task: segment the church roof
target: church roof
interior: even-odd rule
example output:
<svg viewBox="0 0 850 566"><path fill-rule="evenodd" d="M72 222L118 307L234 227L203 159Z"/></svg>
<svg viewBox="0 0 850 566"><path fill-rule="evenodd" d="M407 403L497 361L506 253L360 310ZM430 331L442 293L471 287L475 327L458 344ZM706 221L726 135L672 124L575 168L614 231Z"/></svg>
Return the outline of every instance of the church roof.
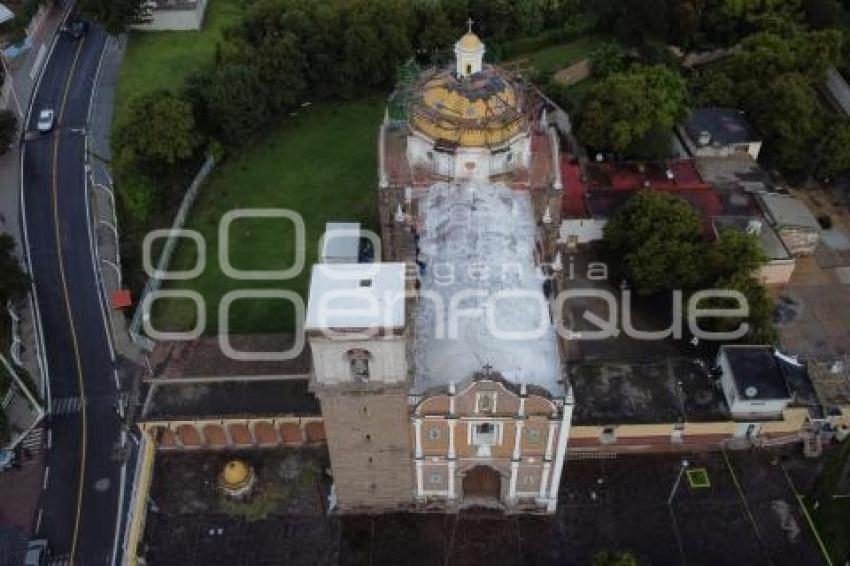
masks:
<svg viewBox="0 0 850 566"><path fill-rule="evenodd" d="M472 51L480 49L483 47L483 43L477 35L471 31L469 31L461 37L457 44L462 50Z"/></svg>

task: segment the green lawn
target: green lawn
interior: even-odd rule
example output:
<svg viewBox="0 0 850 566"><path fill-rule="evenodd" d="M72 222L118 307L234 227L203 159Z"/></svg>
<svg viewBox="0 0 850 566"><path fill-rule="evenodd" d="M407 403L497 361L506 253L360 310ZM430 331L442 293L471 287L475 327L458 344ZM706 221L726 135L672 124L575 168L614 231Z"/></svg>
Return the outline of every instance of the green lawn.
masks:
<svg viewBox="0 0 850 566"><path fill-rule="evenodd" d="M179 89L189 75L213 61L216 47L224 28L238 21L242 10L242 0L210 0L202 30L198 31L162 32L148 32L136 31L131 33L120 71L116 91L115 117L114 124L120 123L129 101L138 94L162 88Z"/></svg>
<svg viewBox="0 0 850 566"><path fill-rule="evenodd" d="M568 43L547 47L537 51L523 55L517 59L526 59L532 67L542 74L552 73L570 65L590 55L595 47L600 43L600 39L593 36L587 36Z"/></svg>
<svg viewBox="0 0 850 566"><path fill-rule="evenodd" d="M376 149L378 128L384 109L385 99L372 97L351 101L320 104L305 110L241 155L232 156L216 170L203 188L186 225L202 233L207 243L207 268L196 280L172 283L171 289L192 289L200 292L207 302L207 333L215 333L218 328L218 306L223 295L231 290L252 289L291 289L305 297L311 263L315 261L317 244L327 221L359 221L374 230L376 217ZM218 227L220 218L229 211L240 208L286 208L297 212L304 218L307 245L305 269L298 277L287 281L233 281L222 273L218 260ZM291 266L294 256L293 231L288 220L242 219L234 222L231 229L231 263L238 269L269 270ZM243 300L233 304L229 331L236 333L287 332L293 328L293 312L281 301ZM185 329L194 325L194 305L187 300L162 299L154 310L154 326L159 329ZM178 247L171 270L188 269L195 264L195 246L187 240Z"/></svg>

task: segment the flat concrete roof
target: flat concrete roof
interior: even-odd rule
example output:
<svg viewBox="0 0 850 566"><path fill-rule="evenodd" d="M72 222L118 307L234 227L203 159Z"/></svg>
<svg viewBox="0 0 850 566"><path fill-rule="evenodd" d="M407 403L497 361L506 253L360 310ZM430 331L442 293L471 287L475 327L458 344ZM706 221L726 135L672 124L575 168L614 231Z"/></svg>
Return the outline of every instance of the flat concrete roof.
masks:
<svg viewBox="0 0 850 566"><path fill-rule="evenodd" d="M800 200L790 196L763 193L758 195L758 198L763 207L765 213L772 223L778 226L792 226L806 228L820 232L820 226L815 217L806 205Z"/></svg>
<svg viewBox="0 0 850 566"><path fill-rule="evenodd" d="M312 272L306 321L306 330L340 329L349 328L357 329L370 328L402 328L405 323L405 284L406 268L404 263L375 263L351 264L314 264Z"/></svg>
<svg viewBox="0 0 850 566"><path fill-rule="evenodd" d="M773 346L723 346L720 354L725 354L730 366L733 381L740 397L745 400L767 400L790 399L791 393L785 374L790 369L791 365L781 360L775 356Z"/></svg>
<svg viewBox="0 0 850 566"><path fill-rule="evenodd" d="M573 423L579 425L653 424L660 423L723 421L729 420L731 416L722 393L714 385L714 381L700 364L688 358L679 357L658 360L640 361L621 361L579 362L571 366L570 379L576 400Z"/></svg>
<svg viewBox="0 0 850 566"><path fill-rule="evenodd" d="M319 402L309 390L308 379L245 379L221 381L204 381L188 382L164 379L152 383L146 399L141 421L171 420L187 420L211 418L259 417L289 415L320 415Z"/></svg>
<svg viewBox="0 0 850 566"><path fill-rule="evenodd" d="M359 257L360 223L336 222L328 222L326 225L322 243L322 261L326 263L357 263Z"/></svg>
<svg viewBox="0 0 850 566"><path fill-rule="evenodd" d="M742 111L735 109L712 107L694 109L685 123L685 129L689 137L696 142L702 132L708 132L711 137L710 144L715 142L725 145L758 141L758 137Z"/></svg>

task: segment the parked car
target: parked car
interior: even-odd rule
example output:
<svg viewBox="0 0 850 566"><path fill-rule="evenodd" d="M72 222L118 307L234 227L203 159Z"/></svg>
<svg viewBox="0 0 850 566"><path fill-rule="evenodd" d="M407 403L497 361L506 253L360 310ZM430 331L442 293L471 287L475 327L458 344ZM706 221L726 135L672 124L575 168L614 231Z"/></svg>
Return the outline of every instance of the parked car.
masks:
<svg viewBox="0 0 850 566"><path fill-rule="evenodd" d="M88 29L88 22L80 19L76 19L69 22L67 25L62 28L62 32L66 33L74 39L79 40L84 36Z"/></svg>
<svg viewBox="0 0 850 566"><path fill-rule="evenodd" d="M40 111L38 116L37 127L38 131L44 133L50 132L53 128L54 124L54 110L51 108L45 108Z"/></svg>
<svg viewBox="0 0 850 566"><path fill-rule="evenodd" d="M46 539L34 539L29 541L27 550L24 561L23 566L45 566L49 563L50 557L50 552L48 543Z"/></svg>
<svg viewBox="0 0 850 566"><path fill-rule="evenodd" d="M9 469L14 465L15 459L14 453L8 450L0 449L0 472L5 471Z"/></svg>

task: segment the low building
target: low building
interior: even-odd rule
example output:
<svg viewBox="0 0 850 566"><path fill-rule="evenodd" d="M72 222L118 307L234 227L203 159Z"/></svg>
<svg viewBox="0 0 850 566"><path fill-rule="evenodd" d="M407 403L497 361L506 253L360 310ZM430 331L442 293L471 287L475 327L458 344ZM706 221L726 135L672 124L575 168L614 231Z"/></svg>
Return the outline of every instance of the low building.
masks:
<svg viewBox="0 0 850 566"><path fill-rule="evenodd" d="M754 159L758 158L762 142L741 111L734 109L709 107L693 110L685 123L677 127L677 133L691 156L698 157L726 157L741 154L748 154Z"/></svg>
<svg viewBox="0 0 850 566"><path fill-rule="evenodd" d="M135 29L149 31L185 31L198 30L202 28L208 0L146 0L143 5L143 11L142 22L131 26Z"/></svg>
<svg viewBox="0 0 850 566"><path fill-rule="evenodd" d="M320 263L358 263L360 259L360 223L328 222L322 239Z"/></svg>
<svg viewBox="0 0 850 566"><path fill-rule="evenodd" d="M717 365L721 372L721 382L726 401L733 416L739 418L767 419L780 417L793 398L787 379L788 374L801 366L783 356L778 355L772 346L726 346L721 347L717 357Z"/></svg>
<svg viewBox="0 0 850 566"><path fill-rule="evenodd" d="M791 196L773 193L759 193L757 199L767 220L777 233L785 246L793 256L804 256L813 254L820 240L821 228L816 218L803 202Z"/></svg>

